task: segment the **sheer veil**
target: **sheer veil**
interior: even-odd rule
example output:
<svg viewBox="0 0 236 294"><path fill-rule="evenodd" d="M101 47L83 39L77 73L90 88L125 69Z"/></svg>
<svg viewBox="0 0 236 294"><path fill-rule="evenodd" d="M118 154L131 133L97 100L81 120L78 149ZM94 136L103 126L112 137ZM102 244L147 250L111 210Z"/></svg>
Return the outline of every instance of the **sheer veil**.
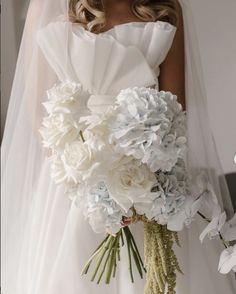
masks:
<svg viewBox="0 0 236 294"><path fill-rule="evenodd" d="M38 131L43 114L43 108L41 104L46 98L46 91L59 79L43 57L36 40L37 32L50 22L60 19L66 20L68 15L68 0L31 0L25 26L12 89L2 145L2 270L2 288L4 294L16 294L14 286L20 266L24 259L22 255L22 250L31 237L26 229L28 223L32 221L29 216L35 196L34 191L37 186L39 179L45 152L42 148L40 135ZM188 165L193 175L197 174L200 170L204 170L215 191L220 204L227 212L229 217L233 215L233 210L228 190L213 139L207 111L207 98L206 91L204 86L201 63L191 10L188 0L180 0L183 11L185 27L186 67L186 97L188 118L189 150ZM67 40L63 40L63 48L67 48Z"/></svg>
<svg viewBox="0 0 236 294"><path fill-rule="evenodd" d="M9 104L1 149L1 155L2 159L1 163L2 171L1 177L2 183L2 221L1 225L2 233L2 287L3 293L15 293L16 279L18 275L19 266L23 259L22 253L25 240L29 240L29 235L26 229L27 223L31 221L29 218L31 206L34 199L34 190L37 184L42 166L43 159L45 155L41 145L40 135L37 129L40 127L43 109L41 104L45 98L45 91L51 87L57 80L56 75L45 60L36 41L37 32L50 22L67 16L67 1L63 0L31 0L28 11L22 39Z"/></svg>
<svg viewBox="0 0 236 294"><path fill-rule="evenodd" d="M217 151L209 118L207 102L207 93L203 78L203 70L199 48L198 39L195 27L194 18L190 2L190 0L180 0L184 19L185 41L185 49L186 67L185 71L186 89L186 105L188 120L188 143L189 147L188 156L188 165L193 177L203 171L205 175L213 187L221 207L225 209L230 217L233 215L233 208L227 184Z"/></svg>

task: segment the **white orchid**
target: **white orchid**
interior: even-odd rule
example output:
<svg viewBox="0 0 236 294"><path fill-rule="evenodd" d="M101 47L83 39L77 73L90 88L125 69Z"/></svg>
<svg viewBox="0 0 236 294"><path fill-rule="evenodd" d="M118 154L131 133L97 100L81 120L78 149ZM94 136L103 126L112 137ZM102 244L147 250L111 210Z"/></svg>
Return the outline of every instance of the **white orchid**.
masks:
<svg viewBox="0 0 236 294"><path fill-rule="evenodd" d="M225 274L229 273L231 270L235 272L236 272L236 245L226 248L222 253L221 253L219 262L218 269L220 273Z"/></svg>
<svg viewBox="0 0 236 294"><path fill-rule="evenodd" d="M233 217L228 221L226 222L221 231L222 236L223 236L225 241L232 241L236 240L236 212Z"/></svg>
<svg viewBox="0 0 236 294"><path fill-rule="evenodd" d="M226 214L225 212L221 212L221 208L217 205L216 205L213 212L213 216L210 222L203 231L200 235L199 239L200 239L201 242L203 242L203 239L208 235L209 238L213 238L216 236L218 236L221 230L225 223L226 219Z"/></svg>
<svg viewBox="0 0 236 294"><path fill-rule="evenodd" d="M205 173L201 173L197 178L196 180L197 188L199 192L202 196L203 205L202 206L201 212L205 219L209 222L208 224L202 232L199 237L199 238L202 243L204 239L207 235L211 239L219 235L226 221L226 214L221 208L218 202L217 196L215 192L213 187L209 181L207 176Z"/></svg>

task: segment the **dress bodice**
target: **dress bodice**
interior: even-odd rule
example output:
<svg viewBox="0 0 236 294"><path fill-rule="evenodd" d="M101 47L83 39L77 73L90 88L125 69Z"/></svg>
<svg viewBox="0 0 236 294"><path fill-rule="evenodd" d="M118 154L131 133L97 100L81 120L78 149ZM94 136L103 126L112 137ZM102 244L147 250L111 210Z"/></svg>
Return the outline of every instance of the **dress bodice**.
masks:
<svg viewBox="0 0 236 294"><path fill-rule="evenodd" d="M108 31L97 34L88 31L78 24L74 24L62 21L50 23L38 32L37 40L48 62L57 74L59 80L63 80L67 79L80 82L88 91L94 94L114 94L122 88L134 86L150 86L158 83L159 67L165 58L171 46L176 31L176 27L166 22L161 21L151 22L133 22L117 25Z"/></svg>

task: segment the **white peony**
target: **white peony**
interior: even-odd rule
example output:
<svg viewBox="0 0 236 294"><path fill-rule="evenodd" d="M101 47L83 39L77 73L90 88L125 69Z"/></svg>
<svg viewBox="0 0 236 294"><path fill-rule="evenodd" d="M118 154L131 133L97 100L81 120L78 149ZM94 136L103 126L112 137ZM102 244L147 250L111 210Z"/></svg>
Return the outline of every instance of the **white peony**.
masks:
<svg viewBox="0 0 236 294"><path fill-rule="evenodd" d="M229 273L231 270L235 272L236 272L236 245L226 248L222 253L221 253L219 262L218 269L220 273L225 274Z"/></svg>
<svg viewBox="0 0 236 294"><path fill-rule="evenodd" d="M183 158L186 150L186 118L181 106L177 101L177 97L169 92L159 91L155 89L143 87L135 87L121 90L116 99L116 105L114 108L114 112L109 121L109 127L110 131L109 142L115 144L116 151L140 160L148 165L152 172L159 170L170 171L177 161L178 158Z"/></svg>
<svg viewBox="0 0 236 294"><path fill-rule="evenodd" d="M154 173L150 172L149 168L143 164L139 161L130 157L124 157L112 166L111 167L107 176L106 185L109 192L111 198L115 201L127 212L130 208L135 202L147 202L147 197L156 182L156 178Z"/></svg>
<svg viewBox="0 0 236 294"><path fill-rule="evenodd" d="M48 101L43 103L42 103L47 110L48 114L59 113L68 113L80 115L84 115L89 113L89 108L88 110L87 103L90 96L89 92L84 91L81 84L69 81L59 83L55 84L52 88L47 91Z"/></svg>
<svg viewBox="0 0 236 294"><path fill-rule="evenodd" d="M43 118L43 121L42 126L39 130L43 138L43 146L47 148L58 149L62 149L66 146L65 145L76 140L79 136L80 129L80 125L69 115L61 113L62 114L51 115Z"/></svg>

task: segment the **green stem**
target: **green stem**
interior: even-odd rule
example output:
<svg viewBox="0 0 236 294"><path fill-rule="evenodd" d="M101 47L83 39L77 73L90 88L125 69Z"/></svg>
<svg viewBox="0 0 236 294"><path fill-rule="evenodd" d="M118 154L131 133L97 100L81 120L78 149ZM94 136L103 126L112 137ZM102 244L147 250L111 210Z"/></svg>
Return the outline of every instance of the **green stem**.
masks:
<svg viewBox="0 0 236 294"><path fill-rule="evenodd" d="M141 278L143 278L143 276L142 267L141 267L139 259L135 250L131 241L130 244L131 249L134 259L136 265Z"/></svg>
<svg viewBox="0 0 236 294"><path fill-rule="evenodd" d="M142 266L144 271L146 272L146 269L145 269L143 261L141 257L137 246L134 238L129 228L127 227L126 229L128 234L129 234L130 237L132 242L135 249L140 262Z"/></svg>
<svg viewBox="0 0 236 294"><path fill-rule="evenodd" d="M83 137L83 133L80 129L79 133L81 138L83 142L85 142L84 135Z"/></svg>
<svg viewBox="0 0 236 294"><path fill-rule="evenodd" d="M93 253L85 265L81 273L81 275L86 274L87 274L89 268L92 262L92 261L96 255L100 252L100 249L104 243L105 243L109 236L108 234L106 237L100 244Z"/></svg>
<svg viewBox="0 0 236 294"><path fill-rule="evenodd" d="M99 257L94 271L92 276L91 281L94 281L95 278L102 261L107 250L108 250L109 246L112 241L114 237L110 235L105 243L105 245L103 245L100 251Z"/></svg>
<svg viewBox="0 0 236 294"><path fill-rule="evenodd" d="M120 230L121 234L121 236L122 248L124 246L124 242L123 231L125 228L125 227Z"/></svg>
<svg viewBox="0 0 236 294"><path fill-rule="evenodd" d="M110 248L108 253L109 257L107 269L106 278L106 284L109 284L110 282L110 280L111 276L114 263L114 259L116 252L115 248L116 248L117 241L119 241L120 235L121 234L118 234L113 241Z"/></svg>
<svg viewBox="0 0 236 294"><path fill-rule="evenodd" d="M114 242L117 238L117 235L114 240L110 242L108 251L106 260L105 261L102 271L97 282L97 284L99 284L102 277L104 273L108 262L110 258L110 253L113 247Z"/></svg>
<svg viewBox="0 0 236 294"><path fill-rule="evenodd" d="M124 231L126 238L128 253L129 263L129 267L130 275L132 283L134 283L134 281L132 269L131 253L130 244L130 238L128 234L127 235L127 230L124 229Z"/></svg>

